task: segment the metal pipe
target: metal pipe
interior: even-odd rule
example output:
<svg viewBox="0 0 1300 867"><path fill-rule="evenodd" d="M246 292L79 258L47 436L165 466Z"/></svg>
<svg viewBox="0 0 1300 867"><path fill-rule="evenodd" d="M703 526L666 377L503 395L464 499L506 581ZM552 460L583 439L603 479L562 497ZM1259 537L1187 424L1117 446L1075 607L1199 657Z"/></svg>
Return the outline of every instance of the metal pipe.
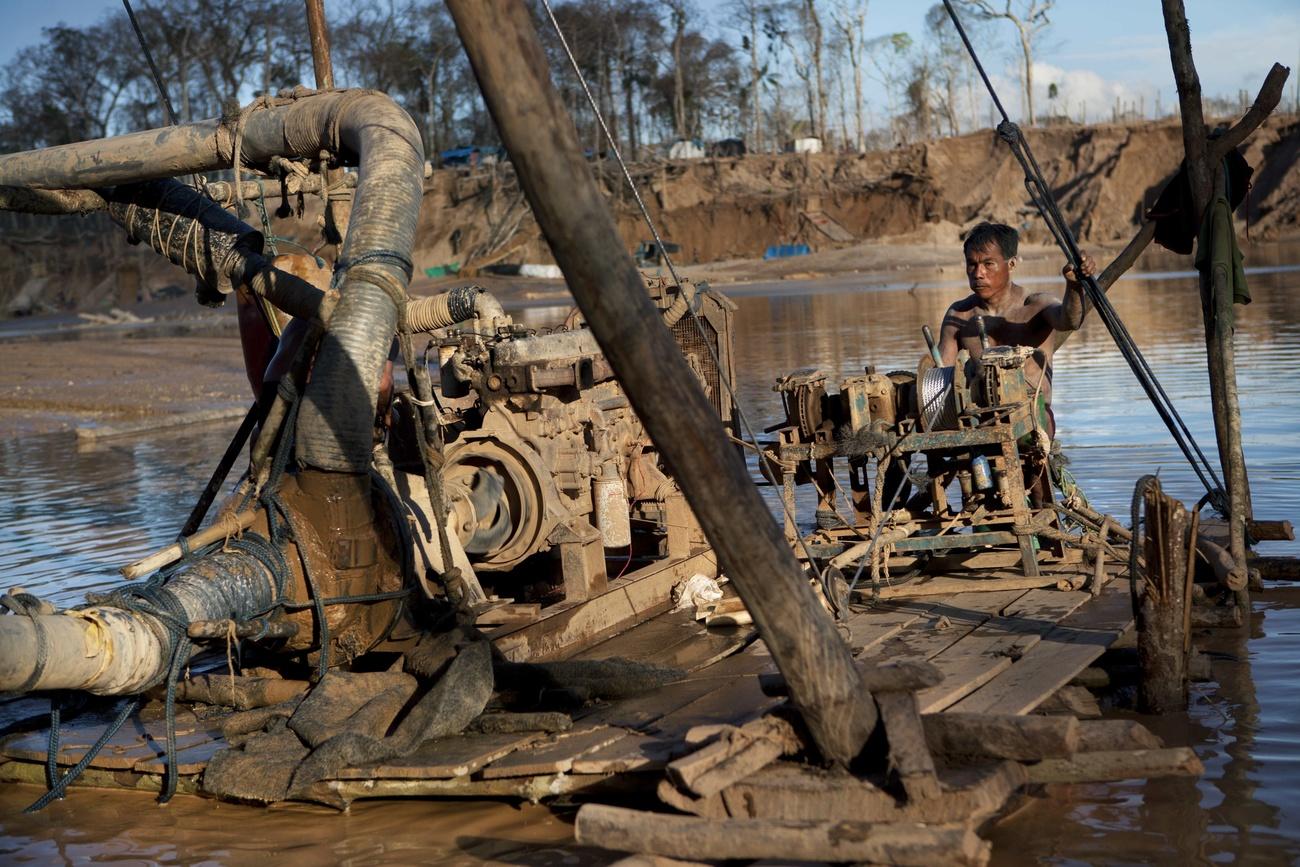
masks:
<svg viewBox="0 0 1300 867"><path fill-rule="evenodd" d="M309 466L332 471L366 473L371 462L372 419L381 373L396 326L398 297L403 296L411 276L411 254L422 194L424 159L421 138L410 116L385 95L364 91L315 92L299 90L288 96L251 106L235 118L216 119L106 139L0 156L0 186L21 186L60 190L105 187L227 167L233 163L235 128L241 129L241 163L265 166L273 157L300 156L315 158L324 150L343 158L355 155L360 171L351 221L336 270L336 280L342 279L341 298L331 314L330 330L323 340L302 405L296 441L298 458Z"/></svg>

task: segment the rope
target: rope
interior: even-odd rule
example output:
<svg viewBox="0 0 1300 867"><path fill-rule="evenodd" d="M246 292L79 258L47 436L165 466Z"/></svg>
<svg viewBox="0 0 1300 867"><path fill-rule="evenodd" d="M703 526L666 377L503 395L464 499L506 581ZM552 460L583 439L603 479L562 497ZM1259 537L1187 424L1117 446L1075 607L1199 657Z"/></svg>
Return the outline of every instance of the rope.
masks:
<svg viewBox="0 0 1300 867"><path fill-rule="evenodd" d="M541 0L552 26L569 60L574 73L586 96L594 116L598 122L645 222L653 237L668 269L680 291L684 291L682 282L666 250L658 231L631 176L617 143L605 120L553 11L550 0ZM687 302L685 312L690 318L716 369L720 372L719 381L736 411L736 415L746 439L762 454L754 429L745 413L732 384L722 372L726 370L712 344L708 334L693 305ZM795 532L796 542L819 582L826 590L827 598L831 596L827 577L820 568L803 538ZM765 460L760 457L757 463L761 474L774 486L779 486ZM795 526L794 514L781 497L782 514L791 526Z"/></svg>
<svg viewBox="0 0 1300 867"><path fill-rule="evenodd" d="M997 128L998 135L1004 140L1024 172L1026 190L1092 303L1150 401L1209 496L1209 501L1223 517L1227 518L1227 498L1221 481L1121 320L1107 296L1094 277L1082 275L1082 256L1072 232L1066 222L1035 158L1019 127L1011 121L958 17L951 0L943 0L944 6L1002 118Z"/></svg>
<svg viewBox="0 0 1300 867"><path fill-rule="evenodd" d="M35 813L43 809L55 800L60 800L65 798L67 787L79 777L108 742L120 729L139 704L138 696L126 702L113 721L81 759L66 772L62 777L55 779L57 772L57 754L59 747L58 725L60 721L60 716L57 703L52 699L50 743L46 769L49 788L44 794L24 810L25 814ZM168 767L171 768L173 763L169 757Z"/></svg>

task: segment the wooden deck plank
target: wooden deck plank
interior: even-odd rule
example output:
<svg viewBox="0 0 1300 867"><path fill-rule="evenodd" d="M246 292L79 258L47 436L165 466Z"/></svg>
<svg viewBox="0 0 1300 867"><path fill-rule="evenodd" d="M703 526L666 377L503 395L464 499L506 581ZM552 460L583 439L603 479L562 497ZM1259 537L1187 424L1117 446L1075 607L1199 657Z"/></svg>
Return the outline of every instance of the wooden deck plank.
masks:
<svg viewBox="0 0 1300 867"><path fill-rule="evenodd" d="M994 712L1021 714L1030 712L1100 656L1132 623L1131 605L1127 585L1116 581L1110 583L1096 600L1087 603L1065 618L1011 666L977 690L947 709L956 712Z"/></svg>
<svg viewBox="0 0 1300 867"><path fill-rule="evenodd" d="M918 697L923 714L937 712L962 699L1010 667L1014 659L1018 659L1040 642L1045 634L1055 627L1058 621L1091 599L1090 594L1079 591L1031 590L1006 607L1000 616L991 618L931 659L944 675L942 683L918 693Z"/></svg>
<svg viewBox="0 0 1300 867"><path fill-rule="evenodd" d="M576 655L576 659L596 659L619 658L679 669L689 672L698 671L741 649L753 641L758 632L752 627L709 628L695 620L692 610L660 615Z"/></svg>
<svg viewBox="0 0 1300 867"><path fill-rule="evenodd" d="M670 761L693 750L694 746L661 737L631 733L627 733L613 742L574 759L572 770L574 774L599 774L652 771L660 770Z"/></svg>
<svg viewBox="0 0 1300 867"><path fill-rule="evenodd" d="M111 738L91 762L90 767L112 770L130 770L139 763L163 755L166 750L165 724L161 721L142 723L137 719L131 719ZM94 717L75 721L61 728L58 764L68 766L77 763L100 736L109 723ZM16 737L4 743L3 754L14 759L42 762L46 760L48 745L48 728ZM177 728L176 742L178 751L201 745L220 737L220 732L199 728L195 722L182 723Z"/></svg>
<svg viewBox="0 0 1300 867"><path fill-rule="evenodd" d="M861 655L900 633L906 628L920 621L930 611L931 606L923 603L903 602L868 608L854 605L852 612L844 621L850 632L849 644L855 655Z"/></svg>
<svg viewBox="0 0 1300 867"><path fill-rule="evenodd" d="M941 653L1022 596L1027 591L1014 590L982 593L977 592L961 594L929 604L926 614L902 629L899 633L872 646L862 654L863 658L881 657L894 659L901 658L916 658L929 659Z"/></svg>
<svg viewBox="0 0 1300 867"><path fill-rule="evenodd" d="M545 611L539 620L516 628L502 627L492 633L493 642L505 657L512 661L548 661L570 656L575 649L589 648L643 619L667 611L671 604L671 591L674 586L696 573L717 575L716 557L711 550L705 549L678 560L657 562L637 571L627 578L612 581L606 592L584 602L562 603Z"/></svg>
<svg viewBox="0 0 1300 867"><path fill-rule="evenodd" d="M581 731L559 735L552 740L542 742L514 751L480 770L484 780L508 777L533 776L557 773L566 773L572 770L574 760L587 753L608 745L622 737L625 731L616 727L600 726Z"/></svg>
<svg viewBox="0 0 1300 867"><path fill-rule="evenodd" d="M784 698L773 698L763 694L756 675L746 675L729 679L695 700L659 718L653 725L655 732L668 739L681 740L689 730L697 725L724 724L738 725L756 718L782 702Z"/></svg>
<svg viewBox="0 0 1300 867"><path fill-rule="evenodd" d="M228 746L227 742L216 732L216 738L184 748L178 747L175 757L178 773L184 775L197 774L203 771L213 756ZM131 769L139 773L162 774L166 769L166 755L157 755L137 762ZM165 743L160 745L165 751Z"/></svg>
<svg viewBox="0 0 1300 867"><path fill-rule="evenodd" d="M458 735L427 742L409 756L372 765L344 769L336 774L334 779L447 779L467 776L487 765L547 736L539 732L522 733Z"/></svg>

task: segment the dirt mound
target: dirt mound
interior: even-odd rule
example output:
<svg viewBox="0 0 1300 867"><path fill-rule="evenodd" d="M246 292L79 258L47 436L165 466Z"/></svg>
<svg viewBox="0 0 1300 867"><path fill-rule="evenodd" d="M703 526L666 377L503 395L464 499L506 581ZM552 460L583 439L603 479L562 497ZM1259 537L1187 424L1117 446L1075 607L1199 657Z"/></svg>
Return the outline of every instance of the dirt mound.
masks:
<svg viewBox="0 0 1300 867"><path fill-rule="evenodd" d="M1026 195L1019 166L992 130L861 155L811 154L687 160L634 167L633 177L665 241L681 245L680 261L696 263L759 257L773 244L807 243L814 251L885 238L902 243L931 243L949 238L982 218L1018 225L1031 241L1051 243ZM1136 228L1140 215L1181 161L1181 125L1175 120L1157 123L1054 127L1029 131L1031 147L1077 233L1087 244L1125 242ZM418 252L421 266L552 261L508 166L436 172L425 198ZM1238 216L1249 220L1252 236L1265 241L1300 230L1300 175L1292 170L1300 157L1300 118L1274 117L1250 141L1245 156L1256 169L1254 189ZM631 198L610 165L595 168L613 204L620 232L630 250L650 239Z"/></svg>

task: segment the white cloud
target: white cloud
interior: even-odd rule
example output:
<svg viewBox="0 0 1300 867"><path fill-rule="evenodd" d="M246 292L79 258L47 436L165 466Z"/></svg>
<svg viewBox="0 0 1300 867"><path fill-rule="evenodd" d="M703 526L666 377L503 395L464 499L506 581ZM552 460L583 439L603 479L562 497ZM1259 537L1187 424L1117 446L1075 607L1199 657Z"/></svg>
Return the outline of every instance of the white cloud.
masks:
<svg viewBox="0 0 1300 867"><path fill-rule="evenodd" d="M1131 105L1150 116L1155 112L1156 86L1145 82L1108 79L1092 70L1078 69L1068 70L1047 63L1035 62L1034 67L1034 93L1036 114L1043 115L1050 113L1065 114L1078 121L1084 116L1090 121L1109 119L1117 99L1125 111ZM1057 91L1056 100L1050 100L1048 94L1054 84ZM1165 105L1161 108L1167 110L1169 106Z"/></svg>

